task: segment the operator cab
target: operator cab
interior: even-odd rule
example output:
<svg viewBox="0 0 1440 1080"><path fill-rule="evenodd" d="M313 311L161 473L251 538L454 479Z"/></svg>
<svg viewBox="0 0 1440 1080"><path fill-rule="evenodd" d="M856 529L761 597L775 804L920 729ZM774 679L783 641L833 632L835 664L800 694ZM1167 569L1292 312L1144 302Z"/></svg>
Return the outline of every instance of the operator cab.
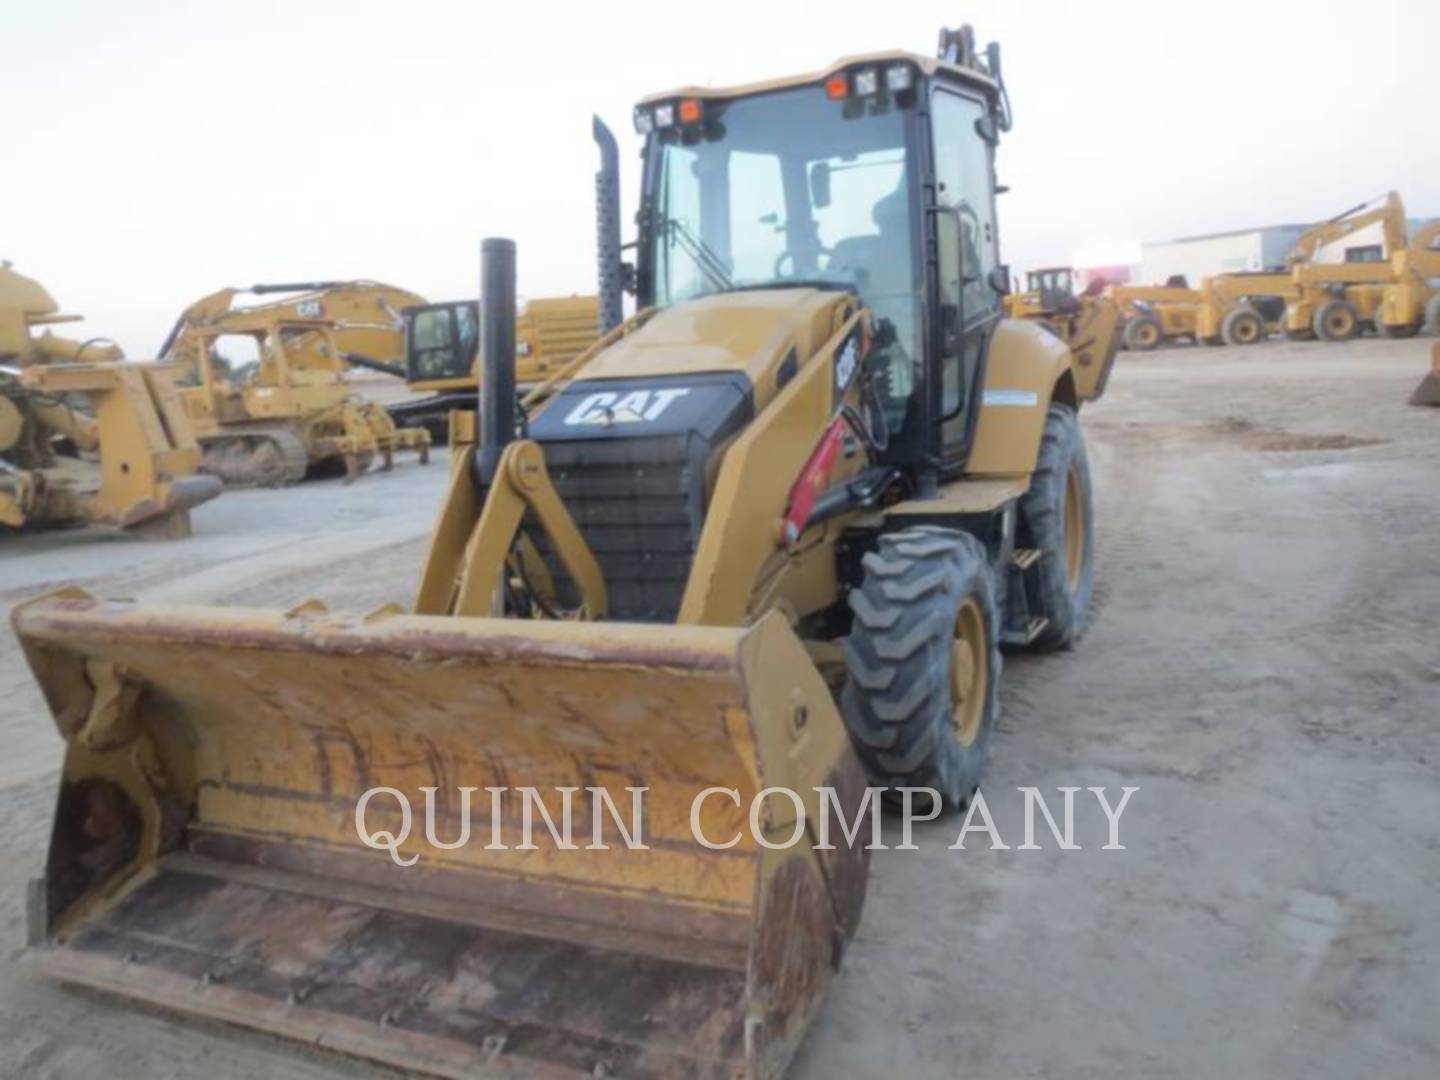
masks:
<svg viewBox="0 0 1440 1080"><path fill-rule="evenodd" d="M478 303L472 300L432 304L407 308L403 312L405 332L405 366L407 382L411 384L473 379L478 347Z"/></svg>
<svg viewBox="0 0 1440 1080"><path fill-rule="evenodd" d="M648 99L636 109L635 123L645 142L636 284L640 306L664 306L716 292L803 287L852 290L875 315L876 333L866 370L888 427L889 456L898 464L925 462L933 475L961 472L973 437L986 342L999 317L1009 275L999 262L994 200L994 148L1010 121L994 45L981 60L968 28L944 34L937 60L896 52L847 60L815 75L728 91L689 89Z"/></svg>

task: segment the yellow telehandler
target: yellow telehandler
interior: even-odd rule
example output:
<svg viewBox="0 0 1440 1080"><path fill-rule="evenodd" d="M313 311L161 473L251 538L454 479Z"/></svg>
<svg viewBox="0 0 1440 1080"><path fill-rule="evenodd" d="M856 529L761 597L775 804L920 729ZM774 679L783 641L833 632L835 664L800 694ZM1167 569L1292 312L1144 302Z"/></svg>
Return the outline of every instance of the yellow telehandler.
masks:
<svg viewBox="0 0 1440 1080"><path fill-rule="evenodd" d="M124 362L120 348L100 338L77 341L57 336L47 327L80 318L62 314L49 291L4 263L0 265L0 525L9 527L99 524L143 531L151 535L171 537L190 535L189 510L221 493L220 481L196 474L201 455L167 369L156 365Z"/></svg>
<svg viewBox="0 0 1440 1080"><path fill-rule="evenodd" d="M515 405L515 246L501 239L482 244L482 393L476 442L460 446L411 612L337 613L311 601L283 611L137 605L67 590L17 607L13 624L67 747L49 859L30 900L35 962L58 977L439 1076L775 1077L784 1071L833 978L862 911L867 873L866 780L932 810L964 805L978 786L994 741L1002 645L1056 650L1075 641L1089 619L1094 537L1090 475L1077 412L1104 385L1105 364L1083 365L1043 326L1002 316L993 157L1010 117L997 45L978 53L969 27L943 33L937 58L890 51L851 57L811 73L730 89L684 88L646 98L634 112L645 161L634 274L621 267L616 140L597 119L601 339ZM639 847L611 816L634 798L642 807ZM567 843L565 807L583 790L594 796ZM465 841L470 794L489 818ZM634 281L637 312L622 318L623 282Z"/></svg>

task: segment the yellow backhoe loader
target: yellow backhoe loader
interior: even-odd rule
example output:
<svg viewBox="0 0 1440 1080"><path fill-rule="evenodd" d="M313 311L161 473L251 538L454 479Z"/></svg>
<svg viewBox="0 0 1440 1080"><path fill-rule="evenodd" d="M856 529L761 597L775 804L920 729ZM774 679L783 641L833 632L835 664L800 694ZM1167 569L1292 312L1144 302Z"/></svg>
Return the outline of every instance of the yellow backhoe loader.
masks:
<svg viewBox="0 0 1440 1080"><path fill-rule="evenodd" d="M1080 365L1055 334L1000 311L1008 274L998 260L993 152L1011 122L997 45L979 55L969 28L943 33L938 58L893 51L850 57L808 74L724 90L689 87L645 98L634 112L645 158L635 273L622 269L616 140L597 119L601 339L515 404L515 246L500 239L483 243L479 439L457 453L412 612L331 613L314 601L283 611L137 605L67 590L18 607L13 624L68 748L49 858L30 908L35 962L63 978L440 1076L773 1077L784 1071L834 976L865 900L868 829L846 836L871 782L931 806L963 806L980 782L994 739L1002 645L1054 650L1075 641L1089 619L1094 535L1090 478L1077 410L1104 385L1105 364ZM562 828L527 830L526 808L560 823L566 800L588 789L627 807L643 797L643 848L625 842L597 796L567 845ZM471 792L489 820L464 844L464 808ZM634 281L637 313L622 319L621 284Z"/></svg>
<svg viewBox="0 0 1440 1080"><path fill-rule="evenodd" d="M346 381L347 357L368 348L370 354L398 354L402 348L403 310L424 299L404 290L365 281L253 286L251 293L301 292L299 296L245 307L232 306L240 290L223 289L191 305L179 318L161 350L162 359L181 364L190 376L179 392L204 453L203 469L232 485L287 485L343 467L347 483L363 473L377 455L388 470L397 451L414 451L427 463L430 439L424 429L397 427L383 406L363 399ZM226 349L245 348L255 359L246 363L225 356Z"/></svg>
<svg viewBox="0 0 1440 1080"><path fill-rule="evenodd" d="M80 318L62 314L48 290L0 263L0 525L9 527L96 524L141 530L153 535L176 537L190 534L189 509L220 494L221 484L212 477L195 475L201 455L168 372L160 366L125 362L118 347L101 339L77 341L54 335L47 327Z"/></svg>

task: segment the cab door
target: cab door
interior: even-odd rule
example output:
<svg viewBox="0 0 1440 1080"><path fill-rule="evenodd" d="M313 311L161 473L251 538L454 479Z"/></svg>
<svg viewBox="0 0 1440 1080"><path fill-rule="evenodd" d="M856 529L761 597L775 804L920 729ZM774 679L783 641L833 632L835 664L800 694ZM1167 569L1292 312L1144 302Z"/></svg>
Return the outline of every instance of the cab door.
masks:
<svg viewBox="0 0 1440 1080"><path fill-rule="evenodd" d="M993 150L986 107L981 100L937 86L932 90L931 132L935 190L934 223L936 246L936 298L932 336L938 355L941 474L952 477L962 471L972 443L984 378L984 358L989 339L1001 313L1001 295L995 286L999 261L994 205Z"/></svg>

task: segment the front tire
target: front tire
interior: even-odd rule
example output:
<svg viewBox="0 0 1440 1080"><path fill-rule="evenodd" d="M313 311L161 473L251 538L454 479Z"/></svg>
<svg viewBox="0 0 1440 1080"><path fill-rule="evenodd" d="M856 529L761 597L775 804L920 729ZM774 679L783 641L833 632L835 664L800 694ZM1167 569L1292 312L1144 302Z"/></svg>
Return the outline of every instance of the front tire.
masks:
<svg viewBox="0 0 1440 1080"><path fill-rule="evenodd" d="M1246 308L1239 308L1227 314L1222 323L1222 336L1226 344L1231 346L1255 344L1265 336L1264 322L1256 311Z"/></svg>
<svg viewBox="0 0 1440 1080"><path fill-rule="evenodd" d="M1020 501L1019 544L1040 551L1040 559L1029 572L1027 583L1031 611L1047 620L1046 626L1028 645L1035 651L1052 651L1070 646L1082 634L1088 623L1093 586L1094 525L1093 492L1086 448L1076 411L1065 405L1053 403L1048 412L1032 484Z"/></svg>
<svg viewBox="0 0 1440 1080"><path fill-rule="evenodd" d="M1002 663L999 648L1000 620L995 579L983 545L970 534L933 526L918 526L880 537L877 550L864 556L865 580L848 598L854 619L845 647L847 679L841 694L841 711L857 753L874 783L892 787L928 787L938 791L945 806L960 810L975 792L988 762L989 744L998 711L998 688Z"/></svg>
<svg viewBox="0 0 1440 1080"><path fill-rule="evenodd" d="M1163 341L1164 335L1163 329L1158 319L1150 315L1144 315L1133 318L1126 322L1122 332L1122 338L1127 348L1138 351L1152 351Z"/></svg>
<svg viewBox="0 0 1440 1080"><path fill-rule="evenodd" d="M1326 302L1315 314L1312 327L1316 336L1326 341L1337 342L1347 341L1358 335L1359 325L1359 316L1353 305L1344 300L1332 300Z"/></svg>

